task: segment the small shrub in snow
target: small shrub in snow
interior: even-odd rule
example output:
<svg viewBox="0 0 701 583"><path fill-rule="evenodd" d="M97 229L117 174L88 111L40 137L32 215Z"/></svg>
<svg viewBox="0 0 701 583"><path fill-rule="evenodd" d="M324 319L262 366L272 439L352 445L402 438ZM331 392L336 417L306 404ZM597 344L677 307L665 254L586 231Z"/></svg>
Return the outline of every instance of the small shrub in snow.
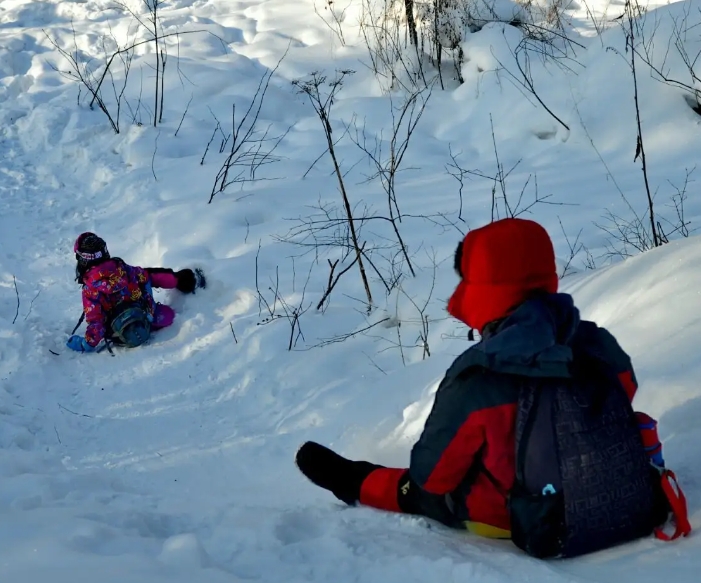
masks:
<svg viewBox="0 0 701 583"><path fill-rule="evenodd" d="M57 38L53 38L44 31L50 42L69 65L69 70L55 69L68 78L79 83L82 89L86 89L90 99L89 106L92 110L96 106L105 114L114 132L118 134L121 130L121 118L123 110L128 110L133 124L142 125L143 116L146 111L154 128L163 121L165 94L165 73L168 60L168 45L174 41L179 42L180 35L207 32L203 30L164 32L159 12L165 0L141 0L138 9L125 2L116 2L116 7L132 17L145 38L136 33L130 35L123 44L112 34L103 36L97 44L102 48L102 55L95 55L90 52L93 45L89 33L80 34L72 27L72 48L62 44ZM148 45L152 46L155 53L153 95L153 108L144 100L143 77L137 95L131 97L126 88L130 85L129 76L137 50ZM79 47L79 38L82 42L85 35L89 38L85 43L89 49L84 50ZM121 71L115 71L121 62ZM99 62L100 56L104 62Z"/></svg>
<svg viewBox="0 0 701 583"><path fill-rule="evenodd" d="M398 86L413 87L430 82L434 75L430 73L427 64L433 67L443 88L448 80L443 78L444 58L449 57L453 64L453 79L463 83L461 68L465 58L463 44L470 34L477 32L489 24L499 23L520 28L527 39L547 45L563 45L556 49L540 48L545 55L568 51L571 42L567 35L568 23L564 15L572 0L548 0L544 3L527 0L520 2L509 0L363 0L363 15L361 19L361 28L370 56L371 66L380 78L389 81L389 89Z"/></svg>

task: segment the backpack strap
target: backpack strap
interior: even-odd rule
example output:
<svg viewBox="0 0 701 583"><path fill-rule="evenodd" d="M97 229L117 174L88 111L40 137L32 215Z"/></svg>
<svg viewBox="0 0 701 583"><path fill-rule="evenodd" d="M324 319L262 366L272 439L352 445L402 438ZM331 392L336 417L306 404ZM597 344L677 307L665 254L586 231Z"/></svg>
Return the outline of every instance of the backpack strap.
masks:
<svg viewBox="0 0 701 583"><path fill-rule="evenodd" d="M665 541L672 541L682 536L686 537L691 531L691 526L688 519L688 513L685 495L678 484L675 474L670 470L666 469L661 471L661 483L662 489L669 503L676 527L674 533L670 535L664 532L663 527L656 528L654 532L657 539Z"/></svg>
<svg viewBox="0 0 701 583"><path fill-rule="evenodd" d="M78 322L73 329L71 333L71 335L75 334L75 333L85 319L85 311L83 311L78 321Z"/></svg>

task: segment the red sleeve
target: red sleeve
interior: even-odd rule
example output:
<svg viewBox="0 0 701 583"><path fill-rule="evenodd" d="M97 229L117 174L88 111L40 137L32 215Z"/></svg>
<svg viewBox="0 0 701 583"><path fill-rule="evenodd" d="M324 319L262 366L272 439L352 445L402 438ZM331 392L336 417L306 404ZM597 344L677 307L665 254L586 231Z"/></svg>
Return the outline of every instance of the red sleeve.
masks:
<svg viewBox="0 0 701 583"><path fill-rule="evenodd" d="M632 370L628 370L618 374L618 378L622 385L631 403L637 391L638 387L635 376Z"/></svg>

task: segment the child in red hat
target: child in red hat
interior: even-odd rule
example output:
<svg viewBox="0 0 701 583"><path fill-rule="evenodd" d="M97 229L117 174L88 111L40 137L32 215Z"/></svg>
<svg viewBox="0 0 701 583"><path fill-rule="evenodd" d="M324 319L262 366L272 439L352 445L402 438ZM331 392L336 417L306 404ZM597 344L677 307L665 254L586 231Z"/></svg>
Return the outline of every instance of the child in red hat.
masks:
<svg viewBox="0 0 701 583"><path fill-rule="evenodd" d="M607 372L606 390L620 391L621 424L629 424L627 448L635 463L625 466L630 471L640 471L639 477L611 467L612 475L595 477L595 484L576 501L601 499L601 508L591 508L593 521L598 511L614 514L619 510L607 502L614 479L629 480L641 503L626 499L629 509L642 515L629 517L643 537L665 521L667 507L659 496L659 477L651 477L645 450L658 467L663 465L655 421L640 413L643 447L630 403L638 387L630 359L607 330L582 320L570 294L558 293L558 278L552 241L543 227L530 220L509 217L468 233L455 252L455 268L461 280L446 307L450 314L481 334L481 340L455 359L440 384L420 438L412 449L408 468L387 468L363 461L351 461L315 442L307 442L297 451L296 464L314 484L331 491L336 497L350 505L358 503L385 510L423 515L446 524L491 537L511 538L514 488L517 480L517 437L523 434L523 427L518 427L521 391L538 383L559 383L566 388L581 365L574 360L575 347L584 347ZM537 447L530 450L527 462L544 479L549 470ZM558 488L548 483L537 496L555 494ZM543 456L553 445L541 435ZM597 452L582 452L583 460L589 455L596 461ZM534 517L552 522L564 519ZM540 425L552 433L547 421Z"/></svg>

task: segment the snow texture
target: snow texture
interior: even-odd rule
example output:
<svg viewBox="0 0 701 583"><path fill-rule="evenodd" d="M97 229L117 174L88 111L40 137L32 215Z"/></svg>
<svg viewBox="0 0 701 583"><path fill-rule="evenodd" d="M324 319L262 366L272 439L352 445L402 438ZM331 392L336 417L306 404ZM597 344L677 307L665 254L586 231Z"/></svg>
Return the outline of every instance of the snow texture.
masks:
<svg viewBox="0 0 701 583"><path fill-rule="evenodd" d="M64 74L71 69L57 45L99 74L108 53L147 33L111 0L5 0L0 7L0 577L1 583L315 582L404 583L434 581L577 583L696 581L701 564L699 536L672 543L645 540L571 561L540 562L526 557L509 542L482 540L421 519L344 506L306 481L293 466L294 451L307 439L323 442L350 456L403 467L431 405L432 396L447 364L468 346L465 327L447 317L444 305L456 282L451 257L461 234L492 219L491 181L466 175L462 191L446 169L452 151L462 168L495 174L494 141L505 172L520 162L506 180L513 206L524 188L521 208L544 197L524 214L545 224L556 244L564 291L572 292L584 316L610 329L632 357L641 386L635 405L659 419L667 460L687 492L692 526L701 527L701 359L701 246L693 231L701 219L701 200L691 174L685 212L692 236L623 260L614 254L608 212L626 218L647 212L639 160L634 162L636 131L632 83L620 20L623 2L571 3L562 14L575 41L565 68L533 56L530 71L541 99L570 129L558 122L504 70L518 75L511 50L523 37L522 30L495 22L464 36L461 86L446 64L446 91L435 88L410 144L397 185L402 230L418 271L389 296L371 271L376 306L367 316L356 268L343 276L323 312L315 309L328 281L328 259L341 259L341 250L325 248L319 256L284 239L301 218L341 204L320 121L291 82L318 71L332 78L335 70L354 69L334 101L331 122L352 205L386 215L387 199L361 151L343 133L354 122L385 147L401 92L388 93L372 73L357 21L362 12L359 0L337 6L346 44L314 13L314 0L171 0L161 5L162 30L168 37L163 122L153 128L156 53L151 43L135 48L116 135L84 89ZM209 286L192 296L157 291L177 312L175 323L140 349L85 355L66 350L65 342L81 311L79 288L73 280L72 240L86 229L105 237L112 253L140 266L203 267ZM661 223L668 233L677 219L672 199L701 152L700 121L682 88L665 85L639 62L641 112L650 179ZM206 204L227 150L219 145L231 131L232 104L240 121L262 78L277 65L261 108L259 129L274 137L288 132L275 153L280 161L261 167L257 182L232 185ZM692 84L676 50L667 50L675 20L687 15L686 47L692 58L699 50L699 0L649 6L645 26L657 64L671 76ZM286 318L267 319L256 290L270 302L276 285L288 305L305 307L299 336ZM104 94L111 112L124 79L124 63L118 58ZM429 324L430 359L418 341L423 305ZM362 236L377 245L387 233L369 222ZM317 344L377 324L341 343ZM500 1L499 10L507 14L515 5ZM333 24L321 1L317 11ZM584 269L589 255L599 269ZM141 15L141 2L128 4Z"/></svg>

